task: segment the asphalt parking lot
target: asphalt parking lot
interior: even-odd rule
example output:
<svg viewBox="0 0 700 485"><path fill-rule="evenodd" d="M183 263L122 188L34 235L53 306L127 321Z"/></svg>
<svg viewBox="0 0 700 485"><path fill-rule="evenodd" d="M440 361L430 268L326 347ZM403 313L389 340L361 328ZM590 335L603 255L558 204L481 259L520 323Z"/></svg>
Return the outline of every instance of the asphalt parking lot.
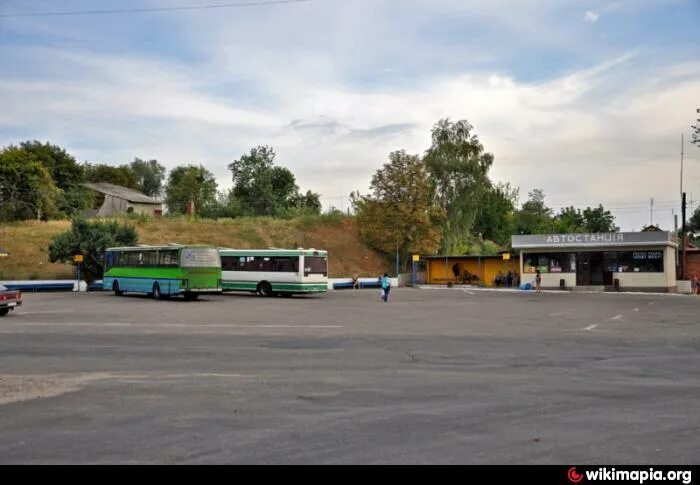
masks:
<svg viewBox="0 0 700 485"><path fill-rule="evenodd" d="M25 295L24 307L0 320L0 463L449 463L482 464L539 463L571 464L610 463L621 464L694 463L699 455L700 349L699 298L685 296L468 292L457 289L394 289L388 304L379 303L379 290L341 291L310 297L268 299L246 295L210 296L199 302L163 301L96 293Z"/></svg>

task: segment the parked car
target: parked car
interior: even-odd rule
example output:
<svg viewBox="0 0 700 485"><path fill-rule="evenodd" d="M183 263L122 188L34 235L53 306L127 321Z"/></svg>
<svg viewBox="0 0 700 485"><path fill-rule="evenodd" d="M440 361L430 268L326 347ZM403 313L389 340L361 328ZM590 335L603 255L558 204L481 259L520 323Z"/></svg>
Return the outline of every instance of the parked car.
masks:
<svg viewBox="0 0 700 485"><path fill-rule="evenodd" d="M0 284L0 317L5 316L12 310L13 310L17 307L22 305L22 298L21 291L17 290L9 290L4 286Z"/></svg>

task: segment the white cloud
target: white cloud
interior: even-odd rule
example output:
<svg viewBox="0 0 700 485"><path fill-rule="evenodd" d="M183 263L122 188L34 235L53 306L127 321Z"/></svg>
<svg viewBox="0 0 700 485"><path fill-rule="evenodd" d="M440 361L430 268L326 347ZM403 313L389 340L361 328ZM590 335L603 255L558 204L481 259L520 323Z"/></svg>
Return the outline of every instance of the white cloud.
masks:
<svg viewBox="0 0 700 485"><path fill-rule="evenodd" d="M401 149L421 154L430 144L430 128L440 117L467 118L488 150L495 154L494 178L520 186L523 199L532 188L543 188L552 206L604 204L609 207L644 205L651 196L662 202L677 198L678 139L696 114L690 102L700 91L700 62L647 63L642 50L608 55L586 52L586 58L603 58L563 73L547 74L524 82L508 64L493 68L491 56L469 35L440 47L417 36L401 21L386 23L386 16L400 16L404 11L395 2L360 1L300 4L301 15L290 18L291 8L251 10L239 22L222 16L188 16L178 36L196 52L195 60L167 61L141 53L119 54L70 48L42 48L15 46L4 57L8 65L40 66L41 74L28 75L8 69L0 81L0 146L33 137L63 145L80 160L123 162L135 157L156 158L170 167L187 162L202 162L215 173L221 186L231 185L227 164L259 143L275 146L279 163L292 168L302 189L321 192L327 206L347 207L347 195L354 190L366 191L374 171L386 162L389 151ZM513 16L500 2L444 1L449 16L473 14L493 20L499 29L507 27L509 34L548 43L567 43L564 25L545 30L539 17L545 9L542 2L529 1L523 15ZM626 229L637 229L648 217L648 210L620 211L618 222ZM687 180L700 180L700 151L691 147L686 152ZM465 57L489 68L453 63ZM413 8L431 10L425 2L407 0ZM406 71L424 64L438 67L425 67L414 76ZM320 22L318 12L326 9L327 22ZM512 48L495 42L494 50Z"/></svg>
<svg viewBox="0 0 700 485"><path fill-rule="evenodd" d="M589 10L585 14L583 19L585 22L592 23L596 23L599 19L599 14Z"/></svg>

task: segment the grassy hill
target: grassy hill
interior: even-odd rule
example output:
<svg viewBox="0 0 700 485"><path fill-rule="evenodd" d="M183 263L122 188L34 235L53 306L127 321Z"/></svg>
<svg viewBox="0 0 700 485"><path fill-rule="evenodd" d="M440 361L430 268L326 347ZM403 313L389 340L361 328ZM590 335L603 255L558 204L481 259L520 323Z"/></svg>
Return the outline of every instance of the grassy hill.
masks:
<svg viewBox="0 0 700 485"><path fill-rule="evenodd" d="M192 244L196 243L235 248L265 248L269 247L290 248L300 247L329 250L329 271L331 277L349 276L356 272L363 276L375 276L389 269L390 263L379 254L366 247L360 239L355 221L352 217L336 216L316 216L285 220L266 218L249 218L212 220L156 219L123 219L136 227L141 244L164 244L171 243ZM70 229L70 221L26 221L0 225L0 246L12 252L9 258L0 258L0 280L31 279L65 279L73 277L72 267L67 264L51 264L48 260L48 245L53 236Z"/></svg>

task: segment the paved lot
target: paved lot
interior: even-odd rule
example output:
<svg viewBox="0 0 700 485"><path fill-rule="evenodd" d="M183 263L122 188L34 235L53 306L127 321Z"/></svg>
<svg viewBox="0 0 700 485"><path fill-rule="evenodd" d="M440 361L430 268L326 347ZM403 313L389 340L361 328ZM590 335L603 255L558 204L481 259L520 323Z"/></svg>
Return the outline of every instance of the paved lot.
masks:
<svg viewBox="0 0 700 485"><path fill-rule="evenodd" d="M117 298L109 294L58 294L26 295L24 308L0 320L0 463L645 463L695 463L700 455L700 352L699 298L651 295L535 294L394 289L389 304L380 304L378 290L343 291L315 297L266 299L245 295L214 296L198 302L154 301L140 297Z"/></svg>

